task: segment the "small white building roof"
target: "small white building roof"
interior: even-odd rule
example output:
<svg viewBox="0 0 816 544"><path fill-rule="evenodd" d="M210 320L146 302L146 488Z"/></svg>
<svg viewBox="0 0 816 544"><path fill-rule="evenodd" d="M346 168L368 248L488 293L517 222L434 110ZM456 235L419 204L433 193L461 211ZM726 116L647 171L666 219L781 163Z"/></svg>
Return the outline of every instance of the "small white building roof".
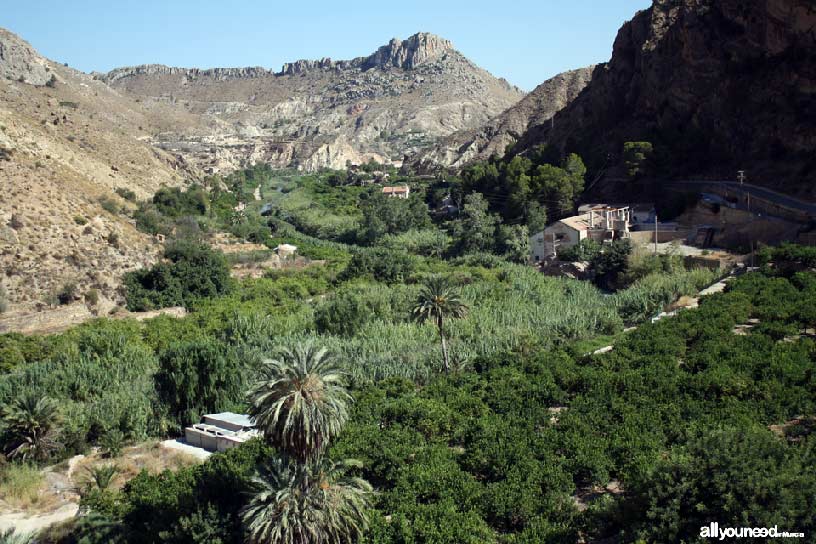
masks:
<svg viewBox="0 0 816 544"><path fill-rule="evenodd" d="M297 250L297 246L292 245L288 244L280 244L273 249L276 251L292 251L292 252Z"/></svg>
<svg viewBox="0 0 816 544"><path fill-rule="evenodd" d="M229 412L221 412L223 413L207 414L203 417L212 421L221 421L244 427L253 427L254 423L248 415Z"/></svg>

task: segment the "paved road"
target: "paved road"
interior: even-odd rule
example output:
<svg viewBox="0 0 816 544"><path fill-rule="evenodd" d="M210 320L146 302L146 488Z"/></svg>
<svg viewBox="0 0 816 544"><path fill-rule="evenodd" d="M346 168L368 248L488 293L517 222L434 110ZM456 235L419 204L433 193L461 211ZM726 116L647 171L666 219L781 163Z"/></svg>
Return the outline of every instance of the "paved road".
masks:
<svg viewBox="0 0 816 544"><path fill-rule="evenodd" d="M749 194L754 197L780 205L790 209L804 212L816 218L816 204L809 202L759 186L731 181L716 181L686 180L682 181L671 182L672 185L687 186L700 186L711 185L716 186L730 190L736 193Z"/></svg>

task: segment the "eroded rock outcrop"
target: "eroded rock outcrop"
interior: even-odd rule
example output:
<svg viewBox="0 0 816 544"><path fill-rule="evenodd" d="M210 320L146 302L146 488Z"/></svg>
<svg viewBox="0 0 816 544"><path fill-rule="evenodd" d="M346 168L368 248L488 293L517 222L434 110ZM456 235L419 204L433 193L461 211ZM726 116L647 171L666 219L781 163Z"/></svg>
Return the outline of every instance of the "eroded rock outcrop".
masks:
<svg viewBox="0 0 816 544"><path fill-rule="evenodd" d="M28 43L12 33L0 28L0 78L35 85L46 85L52 78L51 68L47 60L40 56Z"/></svg>
<svg viewBox="0 0 816 544"><path fill-rule="evenodd" d="M521 99L525 93L479 68L458 52L448 40L424 32L403 40L394 39L371 55L348 60L302 60L285 64L279 73L260 68L185 69L154 65L118 69L96 77L153 109L172 107L193 122L154 134L152 143L210 172L223 171L265 161L279 167L298 167L305 170L345 167L347 162L361 162L372 156L386 162L401 163L404 156L433 145L437 140L459 130L477 128Z"/></svg>
<svg viewBox="0 0 816 544"><path fill-rule="evenodd" d="M812 196L816 187L816 72L816 6L811 0L655 0L652 7L639 13L619 30L609 64L597 68L588 87L577 99L555 117L554 122L540 124L526 133L517 148L522 151L543 142L581 153L597 169L608 159L620 163L622 144L626 141L644 140L654 142L662 174L668 177L706 176L733 179L736 169L748 170L750 181Z"/></svg>

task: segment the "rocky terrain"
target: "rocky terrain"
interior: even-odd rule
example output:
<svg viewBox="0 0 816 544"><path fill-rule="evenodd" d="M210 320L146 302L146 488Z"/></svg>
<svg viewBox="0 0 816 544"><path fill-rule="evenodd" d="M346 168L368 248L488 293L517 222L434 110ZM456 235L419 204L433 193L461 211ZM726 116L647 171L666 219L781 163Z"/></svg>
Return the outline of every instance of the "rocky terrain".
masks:
<svg viewBox="0 0 816 544"><path fill-rule="evenodd" d="M460 130L477 128L524 97L523 92L474 65L447 40L422 32L402 41L394 39L369 56L340 62L326 58L315 61L302 60L285 64L278 73L260 67L244 68L189 69L152 65L116 69L106 74L95 74L95 78L136 99L150 111L169 107L198 121L150 134L151 142L158 147L179 155L208 172L222 171L264 161L278 167L297 167L304 170L346 167L347 162L358 163L373 159L380 162L400 164L404 156L433 145L439 139Z"/></svg>
<svg viewBox="0 0 816 544"><path fill-rule="evenodd" d="M596 69L587 89L553 119L530 129L518 144L520 152L544 141L580 153L598 170L611 154L612 162L619 162L623 141L650 141L655 145L657 159L665 176L734 178L737 169L746 169L749 181L808 197L816 196L816 159L812 152L816 143L816 5L810 0L766 0L758 3L739 0L655 0L652 7L639 13L619 30L610 63Z"/></svg>
<svg viewBox="0 0 816 544"><path fill-rule="evenodd" d="M556 113L571 103L590 81L595 65L559 74L541 84L516 104L478 128L458 131L444 138L430 148L422 151L409 159L410 165L417 171L428 171L441 167L458 169L470 162L487 159L492 155L503 156L508 146L517 142L529 128L549 122Z"/></svg>
<svg viewBox="0 0 816 544"><path fill-rule="evenodd" d="M39 56L27 43L8 31L0 30L0 270L0 284L5 289L10 305L8 315L50 305L67 284L77 286L67 301L81 300L95 289L99 299L92 309L108 309L117 298L116 289L122 273L154 260L159 248L149 237L137 231L121 209L134 205L114 193L119 187L133 191L138 198L146 198L162 185L178 185L196 175L183 161L149 145L149 134L169 124L186 122L169 111L156 116L141 109L138 104L89 76Z"/></svg>

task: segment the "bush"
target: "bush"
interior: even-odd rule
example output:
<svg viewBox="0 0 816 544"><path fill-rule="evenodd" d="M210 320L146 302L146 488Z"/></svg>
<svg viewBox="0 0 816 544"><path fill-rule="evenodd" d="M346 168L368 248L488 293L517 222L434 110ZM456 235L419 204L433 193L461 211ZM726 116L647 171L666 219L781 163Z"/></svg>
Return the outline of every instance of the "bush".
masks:
<svg viewBox="0 0 816 544"><path fill-rule="evenodd" d="M156 207L159 212L169 217L174 217L203 215L207 214L209 198L205 190L201 188L191 188L186 191L176 188L162 188L153 195L152 202Z"/></svg>
<svg viewBox="0 0 816 544"><path fill-rule="evenodd" d="M85 302L93 306L97 305L99 301L99 290L95 289L91 289L85 293Z"/></svg>
<svg viewBox="0 0 816 544"><path fill-rule="evenodd" d="M232 407L237 400L242 398L245 382L242 363L235 352L222 344L211 340L198 340L172 345L159 356L159 371L156 376L157 388L161 398L166 404L178 424L182 427L198 421L203 414L224 411Z"/></svg>
<svg viewBox="0 0 816 544"><path fill-rule="evenodd" d="M415 267L415 259L404 251L394 251L381 248L359 250L354 253L351 260L342 274L342 279L349 279L357 277L367 277L386 282L396 282L401 281L410 276Z"/></svg>
<svg viewBox="0 0 816 544"><path fill-rule="evenodd" d="M108 197L104 197L99 200L100 206L106 211L116 216L120 211L120 207L116 201Z"/></svg>
<svg viewBox="0 0 816 544"><path fill-rule="evenodd" d="M8 309L8 299L6 291L4 287L0 284L0 314L6 312Z"/></svg>
<svg viewBox="0 0 816 544"><path fill-rule="evenodd" d="M14 508L26 509L36 505L40 498L40 488L43 482L43 476L35 465L27 463L6 463L0 469L0 499Z"/></svg>
<svg viewBox="0 0 816 544"><path fill-rule="evenodd" d="M591 261L596 258L598 254L602 251L601 245L597 242L588 238L583 240L582 240L577 244L559 251L558 256L559 260L569 262Z"/></svg>
<svg viewBox="0 0 816 544"><path fill-rule="evenodd" d="M59 304L64 305L68 304L72 302L76 299L77 293L77 287L76 283L68 282L63 285L58 291L56 295L57 300Z"/></svg>
<svg viewBox="0 0 816 544"><path fill-rule="evenodd" d="M144 269L126 274L124 280L128 310L141 311L173 306L184 306L189 308L198 299L226 294L231 289L231 283L229 267L223 254L215 251L203 244L185 241L176 243L166 248L164 256L170 262L161 262L149 269Z"/></svg>
<svg viewBox="0 0 816 544"><path fill-rule="evenodd" d="M116 194L117 194L124 199L131 202L135 202L137 198L135 192L129 189L122 187L115 189Z"/></svg>

